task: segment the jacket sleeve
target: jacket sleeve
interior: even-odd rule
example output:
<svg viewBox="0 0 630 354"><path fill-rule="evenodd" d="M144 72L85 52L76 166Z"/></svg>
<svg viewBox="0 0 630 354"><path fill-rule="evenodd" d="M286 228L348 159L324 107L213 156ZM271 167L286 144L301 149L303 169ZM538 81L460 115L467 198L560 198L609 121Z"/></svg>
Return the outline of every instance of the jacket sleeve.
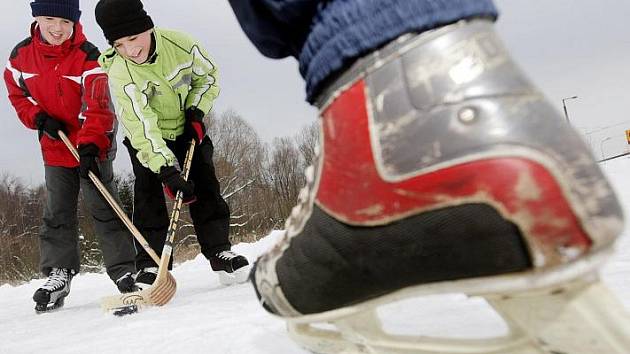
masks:
<svg viewBox="0 0 630 354"><path fill-rule="evenodd" d="M318 6L325 4L327 0L228 0L243 30L249 39L263 55L272 58L283 58L289 56L298 57L309 31L313 18L317 12Z"/></svg>
<svg viewBox="0 0 630 354"><path fill-rule="evenodd" d="M198 43L193 40L192 48L191 52L193 56L193 65L192 69L193 73L191 81L191 89L186 97L185 108L195 107L207 114L212 109L214 101L219 94L219 87L217 82L218 78L218 69L205 50Z"/></svg>
<svg viewBox="0 0 630 354"><path fill-rule="evenodd" d="M42 110L31 96L25 83L22 72L15 67L15 62L11 59L9 59L4 72L4 80L7 87L8 95L10 101L16 111L19 118L25 126L31 129L37 129L35 118L38 113L42 112Z"/></svg>
<svg viewBox="0 0 630 354"><path fill-rule="evenodd" d="M157 123L158 117L148 104L148 97L136 84L125 69L119 70L112 68L109 72L110 89L113 95L116 111L126 136L130 141L132 146L138 151L137 156L140 163L157 174L162 166L174 166L175 156L165 143Z"/></svg>
<svg viewBox="0 0 630 354"><path fill-rule="evenodd" d="M96 60L100 54L98 50L95 46L88 55L88 59L85 63L82 76L82 111L80 114L80 118L83 122L77 138L77 144L82 145L91 143L96 145L104 157L111 144L113 138L115 119L109 93L108 80L106 75Z"/></svg>

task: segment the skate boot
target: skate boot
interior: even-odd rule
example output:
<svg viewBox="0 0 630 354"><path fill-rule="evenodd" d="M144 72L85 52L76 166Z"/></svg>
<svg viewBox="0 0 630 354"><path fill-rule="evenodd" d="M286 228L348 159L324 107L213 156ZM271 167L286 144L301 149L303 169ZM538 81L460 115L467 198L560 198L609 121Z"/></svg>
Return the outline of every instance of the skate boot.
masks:
<svg viewBox="0 0 630 354"><path fill-rule="evenodd" d="M217 253L209 259L212 270L218 274L220 283L223 285L229 285L237 283L242 283L246 281L248 277L248 267L249 263L245 257L237 254L230 250L226 250Z"/></svg>
<svg viewBox="0 0 630 354"><path fill-rule="evenodd" d="M136 287L142 290L146 289L152 285L155 281L157 276L158 271L158 267L147 267L138 271L135 276L135 283Z"/></svg>
<svg viewBox="0 0 630 354"><path fill-rule="evenodd" d="M118 289L121 293L130 293L136 291L140 290L139 289L136 285L133 274L130 272L128 272L116 280L115 283Z"/></svg>
<svg viewBox="0 0 630 354"><path fill-rule="evenodd" d="M307 185L286 223L282 240L256 262L251 280L265 309L288 320L290 335L308 349L318 353L630 353L630 323L621 303L599 282L598 271L623 227L622 213L618 201L581 137L572 129L518 69L495 34L489 20L464 21L420 34L407 34L358 61L336 79L320 97L320 152L306 172ZM497 338L468 340L391 335L384 330L376 312L378 306L412 296L453 292L482 297L503 317L511 333Z"/></svg>
<svg viewBox="0 0 630 354"><path fill-rule="evenodd" d="M62 268L52 268L44 285L37 289L33 296L33 299L36 303L35 310L38 314L55 310L64 306L64 298L70 293L71 281L74 274L73 270Z"/></svg>

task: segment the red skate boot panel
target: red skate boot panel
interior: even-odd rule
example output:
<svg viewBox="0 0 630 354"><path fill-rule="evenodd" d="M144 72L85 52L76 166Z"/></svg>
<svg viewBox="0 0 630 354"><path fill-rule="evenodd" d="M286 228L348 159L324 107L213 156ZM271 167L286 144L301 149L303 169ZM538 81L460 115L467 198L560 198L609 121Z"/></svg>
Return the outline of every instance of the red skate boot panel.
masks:
<svg viewBox="0 0 630 354"><path fill-rule="evenodd" d="M494 207L506 218L518 225L533 249L541 257L535 257L545 264L554 263L559 250L570 250L578 256L592 244L566 200L561 189L549 171L540 163L521 157L491 157L453 165L431 172L423 173L395 182L387 182L381 176L376 166L370 135L371 126L366 105L365 86L363 81L359 81L337 98L322 114L323 144L323 161L316 201L325 210L340 220L353 225L381 225L424 211L469 203L486 203Z"/></svg>

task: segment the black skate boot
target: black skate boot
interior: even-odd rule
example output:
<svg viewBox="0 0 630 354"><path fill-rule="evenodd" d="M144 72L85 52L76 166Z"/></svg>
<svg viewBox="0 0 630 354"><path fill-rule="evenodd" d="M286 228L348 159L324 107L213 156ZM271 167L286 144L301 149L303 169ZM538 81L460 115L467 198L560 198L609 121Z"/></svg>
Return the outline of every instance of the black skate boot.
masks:
<svg viewBox="0 0 630 354"><path fill-rule="evenodd" d="M128 294L141 290L135 283L134 276L130 271L119 278L115 282L117 287L121 294ZM128 315L133 314L138 312L138 306L134 304L129 304L112 309L112 314L119 317ZM135 294L131 294L132 297Z"/></svg>
<svg viewBox="0 0 630 354"><path fill-rule="evenodd" d="M116 280L115 283L118 289L121 293L130 293L139 290L138 286L136 286L136 282L135 282L133 274L130 272L128 272Z"/></svg>
<svg viewBox="0 0 630 354"><path fill-rule="evenodd" d="M627 353L630 346L630 324L621 305L599 280L598 271L624 226L620 204L583 140L517 68L487 20L464 21L418 35L410 33L359 60L329 86L319 99L321 150L306 173L307 187L300 192L299 202L287 220L282 240L257 261L251 279L264 308L288 320L291 336L316 353L473 353L555 352L570 353ZM508 336L462 343L407 336L392 336L385 332L375 310L378 306L407 297L452 292L484 297L511 328ZM329 322L325 329L310 323Z"/></svg>
<svg viewBox="0 0 630 354"><path fill-rule="evenodd" d="M138 271L135 276L135 286L141 290L143 290L149 287L154 283L157 276L158 268L156 267L147 267Z"/></svg>
<svg viewBox="0 0 630 354"><path fill-rule="evenodd" d="M33 299L36 303L35 310L38 314L55 310L64 306L64 298L70 293L71 281L74 274L73 270L62 268L52 268L48 276L48 280L33 294Z"/></svg>
<svg viewBox="0 0 630 354"><path fill-rule="evenodd" d="M246 281L248 276L248 269L249 261L243 256L237 254L230 250L226 250L217 253L209 259L212 270L216 272L219 276L220 283L224 285L230 285L236 283L241 283Z"/></svg>

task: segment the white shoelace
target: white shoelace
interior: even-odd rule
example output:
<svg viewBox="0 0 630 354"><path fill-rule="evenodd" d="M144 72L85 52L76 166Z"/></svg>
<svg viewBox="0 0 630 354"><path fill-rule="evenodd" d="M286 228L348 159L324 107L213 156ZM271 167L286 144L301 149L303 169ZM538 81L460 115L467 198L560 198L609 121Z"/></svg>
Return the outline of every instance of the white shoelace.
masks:
<svg viewBox="0 0 630 354"><path fill-rule="evenodd" d="M230 260L236 257L238 257L239 256L230 250L226 250L217 254L216 256L221 259L226 260Z"/></svg>
<svg viewBox="0 0 630 354"><path fill-rule="evenodd" d="M68 271L64 269L60 268L53 268L50 273L48 279L44 285L39 288L51 291L53 291L59 288L64 286L68 279Z"/></svg>
<svg viewBox="0 0 630 354"><path fill-rule="evenodd" d="M148 268L144 268L142 271L146 273L150 273L157 274L158 272L158 267L146 267Z"/></svg>
<svg viewBox="0 0 630 354"><path fill-rule="evenodd" d="M130 272L125 273L123 276L122 276L118 278L115 282L117 284L122 280L127 277L132 276L132 273Z"/></svg>
<svg viewBox="0 0 630 354"><path fill-rule="evenodd" d="M134 282L140 274L145 273L149 273L156 274L157 276L158 271L158 267L147 267L142 269L135 274L133 276Z"/></svg>

